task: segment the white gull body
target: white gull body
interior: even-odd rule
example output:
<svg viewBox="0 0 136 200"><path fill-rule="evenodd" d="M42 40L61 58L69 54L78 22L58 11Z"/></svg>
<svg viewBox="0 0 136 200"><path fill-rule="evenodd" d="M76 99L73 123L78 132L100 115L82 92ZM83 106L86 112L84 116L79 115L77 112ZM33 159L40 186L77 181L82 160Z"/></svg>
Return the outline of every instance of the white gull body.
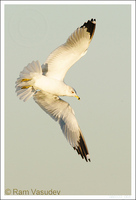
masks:
<svg viewBox="0 0 136 200"><path fill-rule="evenodd" d="M82 57L86 53L92 38L94 34L96 24L96 20L91 19L84 23L81 27L76 29L72 35L68 38L66 42L51 53L45 62L41 67L39 61L34 61L30 63L24 68L16 82L16 92L20 99L26 101L32 96L37 104L47 113L55 120L59 123L63 133L70 144L86 161L90 161L90 157L88 149L84 138L80 128L77 121L73 110L68 103L62 100L59 96L68 96L75 97L78 99L80 99L73 88L64 83L64 78L67 72L72 65Z"/></svg>

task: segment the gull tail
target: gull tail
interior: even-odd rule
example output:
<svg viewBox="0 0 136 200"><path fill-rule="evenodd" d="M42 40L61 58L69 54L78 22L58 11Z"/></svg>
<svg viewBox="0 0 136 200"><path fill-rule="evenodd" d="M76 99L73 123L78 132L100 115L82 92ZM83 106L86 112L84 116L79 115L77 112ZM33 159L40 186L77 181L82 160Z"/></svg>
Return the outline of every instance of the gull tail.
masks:
<svg viewBox="0 0 136 200"><path fill-rule="evenodd" d="M34 84L34 77L36 77L38 75L42 75L42 69L40 64L39 61L32 61L34 62L30 63L25 67L24 68L22 72L20 72L20 75L16 82L16 91L17 95L21 100L26 101L33 96L36 92L36 91L33 86Z"/></svg>

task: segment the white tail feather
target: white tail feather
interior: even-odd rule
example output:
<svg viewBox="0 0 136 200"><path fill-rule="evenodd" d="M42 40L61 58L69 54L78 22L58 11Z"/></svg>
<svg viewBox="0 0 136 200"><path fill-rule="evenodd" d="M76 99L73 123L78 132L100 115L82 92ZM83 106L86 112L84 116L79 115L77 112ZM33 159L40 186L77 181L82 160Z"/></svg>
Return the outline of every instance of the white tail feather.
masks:
<svg viewBox="0 0 136 200"><path fill-rule="evenodd" d="M17 95L21 100L26 101L33 96L36 92L36 91L33 87L34 80L33 79L34 76L40 74L38 75L42 75L42 69L40 64L39 61L32 61L34 62L30 63L25 67L24 68L22 72L20 72L20 75L16 82L16 91Z"/></svg>

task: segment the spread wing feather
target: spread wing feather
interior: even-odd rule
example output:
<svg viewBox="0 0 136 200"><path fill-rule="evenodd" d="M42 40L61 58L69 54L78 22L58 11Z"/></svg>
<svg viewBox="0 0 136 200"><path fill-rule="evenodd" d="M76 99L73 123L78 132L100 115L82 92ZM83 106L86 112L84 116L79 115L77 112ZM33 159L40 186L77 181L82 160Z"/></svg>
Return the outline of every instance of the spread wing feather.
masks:
<svg viewBox="0 0 136 200"><path fill-rule="evenodd" d="M92 20L88 20L88 22L84 23L81 27L76 29L67 40L66 43L65 43L52 52L47 59L42 67L43 71L43 74L46 74L46 76L59 80L63 81L65 75L71 66L83 56L84 56L87 51L95 30L96 20L90 19Z"/></svg>
<svg viewBox="0 0 136 200"><path fill-rule="evenodd" d="M34 95L34 99L37 104L47 113L56 121L59 123L63 133L66 138L72 147L80 154L83 159L84 157L86 161L90 161L90 158L86 143L81 131L78 125L78 123L75 117L73 109L71 108L69 104L58 97L44 92L43 91L39 91Z"/></svg>

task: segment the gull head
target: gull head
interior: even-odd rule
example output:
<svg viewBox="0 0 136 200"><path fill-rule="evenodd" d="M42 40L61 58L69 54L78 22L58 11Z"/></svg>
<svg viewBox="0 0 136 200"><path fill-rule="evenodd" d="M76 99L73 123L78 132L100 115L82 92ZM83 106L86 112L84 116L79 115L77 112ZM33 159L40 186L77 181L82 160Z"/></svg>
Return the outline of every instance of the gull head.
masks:
<svg viewBox="0 0 136 200"><path fill-rule="evenodd" d="M68 87L68 95L66 96L76 97L79 101L80 99L80 98L77 94L75 89L69 86Z"/></svg>

